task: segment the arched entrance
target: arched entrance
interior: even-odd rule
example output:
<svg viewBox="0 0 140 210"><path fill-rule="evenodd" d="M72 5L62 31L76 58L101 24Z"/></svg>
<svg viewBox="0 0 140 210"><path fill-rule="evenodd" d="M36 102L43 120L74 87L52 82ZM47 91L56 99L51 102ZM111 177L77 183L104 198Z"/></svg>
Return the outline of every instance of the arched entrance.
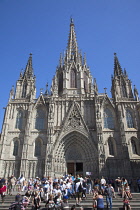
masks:
<svg viewBox="0 0 140 210"><path fill-rule="evenodd" d="M83 154L83 152L79 145L77 144L73 144L67 151L65 157L66 157L67 171L68 174L71 174L75 176L77 174L83 175L83 170L84 158L82 154Z"/></svg>
<svg viewBox="0 0 140 210"><path fill-rule="evenodd" d="M60 176L66 174L74 174L72 175L80 174L84 176L86 175L86 172L92 172L97 173L97 152L93 144L90 139L81 133L76 131L74 131L69 133L59 140L55 146L54 154L55 158L54 165L54 173L56 176Z"/></svg>

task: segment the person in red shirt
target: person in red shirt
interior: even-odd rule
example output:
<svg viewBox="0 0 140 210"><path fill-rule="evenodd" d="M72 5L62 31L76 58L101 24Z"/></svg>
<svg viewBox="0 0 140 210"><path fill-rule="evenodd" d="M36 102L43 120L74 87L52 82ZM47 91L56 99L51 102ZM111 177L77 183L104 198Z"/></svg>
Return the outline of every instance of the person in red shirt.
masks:
<svg viewBox="0 0 140 210"><path fill-rule="evenodd" d="M6 189L6 184L5 186L2 182L0 185L0 193L2 201L2 205L4 202L5 195Z"/></svg>
<svg viewBox="0 0 140 210"><path fill-rule="evenodd" d="M126 210L131 210L131 207L127 196L125 194L123 202L123 208Z"/></svg>

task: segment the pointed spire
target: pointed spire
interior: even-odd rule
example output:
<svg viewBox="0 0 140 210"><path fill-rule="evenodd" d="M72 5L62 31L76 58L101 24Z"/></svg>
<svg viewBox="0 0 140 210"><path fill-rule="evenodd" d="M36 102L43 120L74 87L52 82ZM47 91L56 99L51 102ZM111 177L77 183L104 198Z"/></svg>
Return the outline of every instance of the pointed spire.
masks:
<svg viewBox="0 0 140 210"><path fill-rule="evenodd" d="M93 83L95 92L98 93L98 88L96 80L96 79L95 77Z"/></svg>
<svg viewBox="0 0 140 210"><path fill-rule="evenodd" d="M139 99L139 94L137 89L135 85L134 86L134 95L136 100L138 101Z"/></svg>
<svg viewBox="0 0 140 210"><path fill-rule="evenodd" d="M115 52L114 55L114 75L117 76L122 75L122 69L117 56Z"/></svg>
<svg viewBox="0 0 140 210"><path fill-rule="evenodd" d="M13 85L10 91L10 95L9 100L13 99L14 97L14 91L15 93L14 89L14 85Z"/></svg>
<svg viewBox="0 0 140 210"><path fill-rule="evenodd" d="M48 87L48 83L47 81L46 88L45 95L48 95L49 94Z"/></svg>
<svg viewBox="0 0 140 210"><path fill-rule="evenodd" d="M124 76L127 77L128 77L128 75L126 69L124 67Z"/></svg>
<svg viewBox="0 0 140 210"><path fill-rule="evenodd" d="M68 56L69 59L72 59L77 58L78 54L78 47L77 43L76 36L75 32L73 19L71 18L70 26L70 30L69 35L67 48Z"/></svg>
<svg viewBox="0 0 140 210"><path fill-rule="evenodd" d="M87 66L86 55L84 52L83 64L83 65Z"/></svg>
<svg viewBox="0 0 140 210"><path fill-rule="evenodd" d="M63 64L63 60L62 53L60 53L59 65L62 66Z"/></svg>
<svg viewBox="0 0 140 210"><path fill-rule="evenodd" d="M30 55L25 69L24 76L26 75L27 78L29 78L33 76L33 72L32 63L32 55L30 52Z"/></svg>

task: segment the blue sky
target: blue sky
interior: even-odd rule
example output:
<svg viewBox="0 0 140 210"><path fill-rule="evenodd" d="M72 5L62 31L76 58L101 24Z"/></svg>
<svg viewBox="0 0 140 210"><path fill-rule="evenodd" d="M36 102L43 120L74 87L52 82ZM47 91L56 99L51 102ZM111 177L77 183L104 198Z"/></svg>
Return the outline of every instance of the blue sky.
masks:
<svg viewBox="0 0 140 210"><path fill-rule="evenodd" d="M104 87L107 87L107 92L110 96L111 82L111 74L113 74L113 66L114 52L116 52L122 68L126 68L129 77L140 93L140 9L140 0L0 0L0 73L1 77L0 84L0 128L3 120L4 111L3 107L6 107L8 100L11 87L16 85L21 69L25 69L26 64L30 53L33 53L33 66L36 77L37 97L39 96L40 88L45 88L46 83L48 82L50 87L52 78L55 73L57 64L58 64L60 53L66 49L69 31L70 17L72 16L74 20L76 34L79 49L86 53L87 60L92 76L96 78L100 94L104 92Z"/></svg>

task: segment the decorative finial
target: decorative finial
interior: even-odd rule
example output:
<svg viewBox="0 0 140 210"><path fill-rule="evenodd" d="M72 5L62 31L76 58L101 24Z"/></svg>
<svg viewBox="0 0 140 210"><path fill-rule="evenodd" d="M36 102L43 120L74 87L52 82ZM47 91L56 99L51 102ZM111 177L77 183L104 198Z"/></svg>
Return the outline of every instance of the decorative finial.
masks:
<svg viewBox="0 0 140 210"><path fill-rule="evenodd" d="M40 94L41 96L43 92L43 88L40 88Z"/></svg>
<svg viewBox="0 0 140 210"><path fill-rule="evenodd" d="M106 95L106 92L107 88L104 88L105 92Z"/></svg>
<svg viewBox="0 0 140 210"><path fill-rule="evenodd" d="M71 14L70 20L71 18L71 23L73 23L73 19Z"/></svg>
<svg viewBox="0 0 140 210"><path fill-rule="evenodd" d="M47 96L49 92L48 89L48 81L46 84L46 89L45 93Z"/></svg>
<svg viewBox="0 0 140 210"><path fill-rule="evenodd" d="M70 23L73 24L74 24L73 17L72 19L72 14L70 18Z"/></svg>
<svg viewBox="0 0 140 210"><path fill-rule="evenodd" d="M114 56L118 55L116 54L118 53L114 53Z"/></svg>

